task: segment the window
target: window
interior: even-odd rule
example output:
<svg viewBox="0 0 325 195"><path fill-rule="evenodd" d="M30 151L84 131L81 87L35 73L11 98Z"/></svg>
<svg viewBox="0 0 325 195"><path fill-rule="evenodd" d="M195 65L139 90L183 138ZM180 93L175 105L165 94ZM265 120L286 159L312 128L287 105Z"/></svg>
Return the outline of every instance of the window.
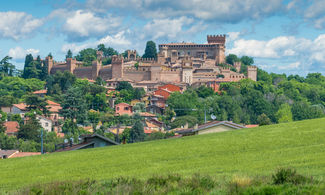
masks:
<svg viewBox="0 0 325 195"><path fill-rule="evenodd" d="M129 108L127 107L125 107L124 110L129 110Z"/></svg>
<svg viewBox="0 0 325 195"><path fill-rule="evenodd" d="M119 107L117 107L117 111L119 111Z"/></svg>

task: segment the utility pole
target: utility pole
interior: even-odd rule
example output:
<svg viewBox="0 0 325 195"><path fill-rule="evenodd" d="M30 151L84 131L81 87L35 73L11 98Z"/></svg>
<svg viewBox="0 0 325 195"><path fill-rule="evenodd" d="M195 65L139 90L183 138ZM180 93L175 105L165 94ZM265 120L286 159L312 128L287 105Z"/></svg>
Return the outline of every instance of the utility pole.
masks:
<svg viewBox="0 0 325 195"><path fill-rule="evenodd" d="M44 154L43 147L43 128L41 128L41 154Z"/></svg>

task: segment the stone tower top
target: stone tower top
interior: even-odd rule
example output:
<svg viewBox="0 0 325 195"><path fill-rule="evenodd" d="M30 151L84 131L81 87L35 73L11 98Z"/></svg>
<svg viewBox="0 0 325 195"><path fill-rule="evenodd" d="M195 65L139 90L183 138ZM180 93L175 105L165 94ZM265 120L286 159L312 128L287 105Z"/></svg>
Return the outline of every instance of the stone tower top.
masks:
<svg viewBox="0 0 325 195"><path fill-rule="evenodd" d="M207 38L208 43L214 43L221 44L225 44L226 40L226 36L225 34L223 35L208 35Z"/></svg>

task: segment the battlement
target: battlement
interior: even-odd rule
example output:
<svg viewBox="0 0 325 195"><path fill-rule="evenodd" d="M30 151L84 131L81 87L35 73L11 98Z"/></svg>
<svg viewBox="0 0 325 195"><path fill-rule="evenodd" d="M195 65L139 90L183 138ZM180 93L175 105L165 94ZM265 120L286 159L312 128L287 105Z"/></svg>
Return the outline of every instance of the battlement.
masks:
<svg viewBox="0 0 325 195"><path fill-rule="evenodd" d="M247 66L247 70L257 70L257 67L255 66Z"/></svg>
<svg viewBox="0 0 325 195"><path fill-rule="evenodd" d="M152 63L156 61L156 59L154 58L140 58L139 62L140 61L143 62Z"/></svg>
<svg viewBox="0 0 325 195"><path fill-rule="evenodd" d="M225 34L223 35L208 35L207 38L208 43L212 43L225 44L226 40L226 36Z"/></svg>
<svg viewBox="0 0 325 195"><path fill-rule="evenodd" d="M140 68L136 69L135 67L125 67L124 66L123 71L128 72L145 72L149 71L149 68Z"/></svg>
<svg viewBox="0 0 325 195"><path fill-rule="evenodd" d="M123 63L124 59L124 57L119 55L120 56L114 55L112 57L112 64L115 63Z"/></svg>
<svg viewBox="0 0 325 195"><path fill-rule="evenodd" d="M230 71L230 68L226 67L222 67L222 69L221 67L222 71Z"/></svg>
<svg viewBox="0 0 325 195"><path fill-rule="evenodd" d="M161 73L178 73L181 71L178 69L165 69L161 70Z"/></svg>

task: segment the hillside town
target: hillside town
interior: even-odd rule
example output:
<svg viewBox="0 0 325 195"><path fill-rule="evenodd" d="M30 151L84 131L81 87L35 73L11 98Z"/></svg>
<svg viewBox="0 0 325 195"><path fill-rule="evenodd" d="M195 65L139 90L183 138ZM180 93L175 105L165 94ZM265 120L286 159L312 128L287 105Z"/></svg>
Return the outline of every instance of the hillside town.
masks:
<svg viewBox="0 0 325 195"><path fill-rule="evenodd" d="M166 123L161 117L169 111L174 112L168 108L167 100L171 94L176 93L181 94L189 88L197 89L201 87L208 89L213 93L220 93L220 84L239 81L246 78L257 81L257 66L243 66L241 62L237 61L232 64L226 63L225 49L226 35L207 35L207 44L185 43L174 43L160 44L156 58L141 58L135 50L129 50L125 51L126 56L119 55L105 56L111 59L111 63L104 66L102 62L105 58L103 51L97 50L95 59L90 66L85 66L82 61L67 57L65 62L56 62L52 56L47 56L44 60L34 59L40 61L43 66L47 68L48 75L54 75L60 72L72 75L92 85L99 84L104 91L107 98L104 103L115 117L121 116L131 117L135 115L139 115L144 134L149 136L154 133L160 133L165 137L178 137L198 133L203 129L208 129L203 132L217 132L232 129L245 128L250 126L236 124L229 121L211 121L197 122L194 126L185 121L179 126L172 128L169 123L174 120L176 115L172 114L170 121ZM51 92L46 88L31 92L28 102L22 102L6 106L1 106L2 115L14 116L20 120L7 120L3 123L6 136L19 136L20 126L26 124L33 118L37 121L44 132L54 132L57 137L62 139L61 143L56 142L55 147L48 151L44 150L42 145L41 152L63 151L123 143L127 143L126 132L133 128L130 123L120 123L104 127L99 119L91 125L78 124L77 128L81 128L85 134L78 134L77 138L65 130L65 125L68 118L62 111L62 104L49 99ZM0 150L3 158L38 154L29 151L24 152L17 150ZM119 98L122 86L126 89L131 88L142 95L127 100ZM89 145L89 139L86 141L80 138L88 135L86 134L92 135L95 144ZM29 101L33 101L36 104L41 100L46 102L39 109ZM94 108L86 112L97 116L100 110ZM190 127L196 131L189 131ZM248 69L244 72L242 68Z"/></svg>
<svg viewBox="0 0 325 195"><path fill-rule="evenodd" d="M253 58L246 56L238 57L233 54L226 55L226 35L208 35L206 44L186 43L187 42L158 44L158 52L154 42L148 40L144 54L141 58L136 50L127 50L122 54L111 48L100 44L96 49L88 48L81 51L74 57L69 49L64 62L58 62L50 53L45 59L35 58L30 54L26 55L24 70L19 74L13 76L14 69L4 73L0 84L5 89L1 98L1 129L0 158L9 158L108 146L161 139L166 139L249 128L271 124L325 116L324 107L312 105L319 100L314 98L321 92L311 95L308 90L302 90L300 96L308 98L310 102L302 102L287 85L295 85L299 88L297 81L309 86L309 90L318 90L313 80L321 77L317 73L310 74L305 78L294 75L269 74L253 65ZM10 66L9 57L5 57L2 61L5 66Z"/></svg>

